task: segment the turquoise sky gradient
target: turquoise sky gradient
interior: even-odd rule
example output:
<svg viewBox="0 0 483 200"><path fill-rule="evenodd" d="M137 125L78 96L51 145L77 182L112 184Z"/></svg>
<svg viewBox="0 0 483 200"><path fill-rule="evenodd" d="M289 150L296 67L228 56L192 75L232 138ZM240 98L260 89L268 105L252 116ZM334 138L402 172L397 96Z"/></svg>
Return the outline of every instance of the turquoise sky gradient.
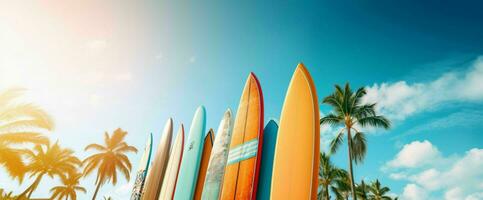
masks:
<svg viewBox="0 0 483 200"><path fill-rule="evenodd" d="M236 111L245 80L250 72L254 72L260 80L265 100L265 120L279 117L288 84L297 63L303 62L312 74L320 100L333 91L333 85L348 82L354 87L368 87L370 96L367 100L380 102L380 112L389 116L395 124L390 131L367 130L369 149L364 164L355 166L356 179L372 180L377 178L391 189L392 193L406 199L472 199L483 199L483 172L483 137L481 133L483 116L483 57L483 21L482 4L471 1L450 3L437 1L393 3L384 1L358 2L265 2L245 1L241 4L197 2L188 3L174 2L107 1L72 4L64 2L38 2L0 3L0 56L0 88L19 86L29 89L26 100L40 105L54 116L57 128L50 136L53 140L58 139L63 146L74 149L79 157L84 158L89 155L82 150L89 143L102 141L102 133L120 127L130 132L126 140L141 150L150 132L154 133L155 145L159 142L161 129L168 117L173 117L176 129L181 122L188 128L197 105L204 105L207 110L207 127L216 128L227 107ZM99 195L109 195L117 199L128 199L132 188L126 181L120 181L116 186L104 185ZM20 187L15 182L7 181L4 169L0 167L0 186L21 192L31 181L27 180ZM52 181L46 178L34 196L46 197ZM333 156L334 163L346 169L346 152L342 150ZM91 197L95 182L91 177L82 181L89 193L80 195L80 199ZM335 129L323 127L321 137L323 145L332 139ZM142 153L130 156L136 169ZM331 110L323 104L320 111L325 114ZM457 185L451 177L465 177ZM469 172L460 172L458 166L465 166ZM416 152L407 158L403 152Z"/></svg>

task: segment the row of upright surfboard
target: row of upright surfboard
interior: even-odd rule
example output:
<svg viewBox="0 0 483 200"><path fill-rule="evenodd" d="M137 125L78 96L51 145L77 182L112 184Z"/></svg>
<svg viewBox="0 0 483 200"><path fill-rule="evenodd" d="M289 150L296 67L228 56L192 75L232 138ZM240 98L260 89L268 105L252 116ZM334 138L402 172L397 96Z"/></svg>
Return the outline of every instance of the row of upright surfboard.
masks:
<svg viewBox="0 0 483 200"><path fill-rule="evenodd" d="M206 111L202 105L196 111L186 140L183 125L178 128L177 134L173 137L173 119L168 120L162 133L162 137L154 156L152 156L152 133L149 138L136 175L136 180L131 198L133 200L167 200L171 199L180 200L201 199L205 200L230 199L315 199L317 194L319 146L319 119L318 102L313 80L303 64L299 64L294 73L288 89L278 125L274 120L270 120L264 128L264 107L261 87L255 75L251 73L246 82L235 118L229 108L224 114L215 135L211 128L205 136Z"/></svg>

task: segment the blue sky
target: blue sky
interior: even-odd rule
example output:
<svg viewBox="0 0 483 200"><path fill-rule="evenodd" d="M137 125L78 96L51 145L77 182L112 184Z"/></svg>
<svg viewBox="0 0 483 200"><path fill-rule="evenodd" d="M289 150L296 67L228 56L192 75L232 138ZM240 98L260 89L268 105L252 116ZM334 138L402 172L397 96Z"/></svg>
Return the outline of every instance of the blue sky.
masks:
<svg viewBox="0 0 483 200"><path fill-rule="evenodd" d="M266 119L278 118L289 81L297 63L304 62L314 78L320 100L333 90L333 85L348 82L354 87L368 87L368 101L378 101L378 110L392 119L395 126L389 131L367 129L369 148L365 163L355 168L357 179L373 180L378 177L393 193L406 199L483 199L482 173L483 137L479 132L483 127L483 57L483 15L480 2L403 1L398 3L382 1L358 2L265 2L245 1L239 4L198 2L193 3L112 1L72 3L53 1L38 2L21 1L0 3L0 88L19 86L29 89L24 100L40 105L53 115L57 129L48 135L54 140L59 139L62 145L74 149L79 157L84 158L89 154L82 150L89 143L102 141L102 133L120 127L129 131L127 141L142 150L149 132L153 132L155 141L159 140L162 127L168 117L173 117L176 124L189 124L198 104L207 106L208 127L217 127L226 108L236 109L243 85L250 71L259 77L265 97ZM104 186L99 193L127 200L131 187L125 180L114 186ZM5 172L0 167L0 186L17 191L23 190L30 182L20 185L7 181ZM346 154L342 150L332 157L338 166L346 168ZM330 140L336 130L322 126L322 145ZM35 195L41 197L47 196L51 181L46 179ZM94 186L92 176L82 181L89 193L82 198L90 197ZM131 156L135 169L142 153ZM321 113L330 112L329 107L321 105Z"/></svg>

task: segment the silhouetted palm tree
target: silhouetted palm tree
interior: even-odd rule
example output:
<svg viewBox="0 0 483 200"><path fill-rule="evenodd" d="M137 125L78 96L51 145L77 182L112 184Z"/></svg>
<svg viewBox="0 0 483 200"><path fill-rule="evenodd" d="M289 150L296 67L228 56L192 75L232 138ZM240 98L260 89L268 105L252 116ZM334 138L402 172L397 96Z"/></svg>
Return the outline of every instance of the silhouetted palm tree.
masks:
<svg viewBox="0 0 483 200"><path fill-rule="evenodd" d="M55 176L62 178L66 177L68 173L76 172L77 167L81 166L81 161L75 156L73 151L69 149L61 148L57 142L55 144L46 146L36 145L33 150L24 150L25 153L29 161L27 168L30 174L30 177L36 177L34 182L21 194L18 196L30 198L32 194L37 188L45 174L52 178Z"/></svg>
<svg viewBox="0 0 483 200"><path fill-rule="evenodd" d="M356 186L356 193L357 197L361 200L368 200L369 186L365 184L365 183L362 179L361 184L360 184Z"/></svg>
<svg viewBox="0 0 483 200"><path fill-rule="evenodd" d="M111 181L115 185L117 182L117 169L123 174L128 182L130 178L130 172L132 167L131 163L125 153L134 152L136 154L137 150L134 146L130 146L123 140L128 133L119 128L113 132L112 137L105 131L104 145L98 144L92 144L88 145L85 149L86 151L91 149L99 151L99 153L94 154L85 159L83 162L85 166L83 174L87 176L92 172L97 169L97 175L95 183L96 184L96 188L92 199L94 200L96 197L100 187L107 181Z"/></svg>
<svg viewBox="0 0 483 200"><path fill-rule="evenodd" d="M319 176L319 185L322 186L322 190L321 190L319 195L319 199L323 199L328 200L330 199L329 190L329 186L335 185L336 181L341 180L348 176L347 172L344 170L339 168L332 164L330 160L330 156L324 152L320 154Z"/></svg>
<svg viewBox="0 0 483 200"><path fill-rule="evenodd" d="M59 200L66 199L76 200L77 198L77 191L81 192L86 193L86 189L85 188L80 186L80 180L82 176L83 175L77 172L73 172L75 173L69 173L68 177L65 177L61 178L62 184L62 185L54 187L50 190L52 193L51 199L54 200Z"/></svg>
<svg viewBox="0 0 483 200"><path fill-rule="evenodd" d="M368 126L381 127L386 129L390 128L390 121L383 116L375 114L375 103L371 104L361 104L362 99L366 92L365 88L360 88L354 93L347 82L344 89L338 85L335 85L335 91L330 95L323 99L323 103L330 105L333 109L333 112L320 119L320 124L339 125L344 126L331 143L330 153L335 153L340 145L343 141L344 131L347 133L348 153L349 173L352 197L355 200L357 199L355 191L354 177L352 163L353 159L357 163L363 161L366 153L367 144L366 143L365 134L356 129L356 126L364 127ZM351 131L356 132L353 136Z"/></svg>
<svg viewBox="0 0 483 200"><path fill-rule="evenodd" d="M10 89L0 94L0 166L4 166L10 176L22 182L24 175L26 171L25 164L22 159L22 150L14 145L28 143L39 144L48 144L48 139L40 134L43 131L52 131L54 124L50 116L43 110L31 104L21 103L15 103L14 101L23 93L24 89Z"/></svg>
<svg viewBox="0 0 483 200"><path fill-rule="evenodd" d="M391 197L387 196L386 193L387 193L391 190L387 187L382 187L379 181L379 180L376 179L376 181L372 182L369 188L370 193L368 196L369 198L367 199L372 200L391 200Z"/></svg>

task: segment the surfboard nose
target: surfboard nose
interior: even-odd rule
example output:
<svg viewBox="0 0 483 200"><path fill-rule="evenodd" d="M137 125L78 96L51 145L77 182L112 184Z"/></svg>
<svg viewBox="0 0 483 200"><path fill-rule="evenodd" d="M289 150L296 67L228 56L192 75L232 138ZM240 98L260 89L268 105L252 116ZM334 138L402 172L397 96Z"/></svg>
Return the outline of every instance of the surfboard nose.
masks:
<svg viewBox="0 0 483 200"><path fill-rule="evenodd" d="M225 112L225 114L223 115L230 117L232 116L232 112L230 108L228 108Z"/></svg>

